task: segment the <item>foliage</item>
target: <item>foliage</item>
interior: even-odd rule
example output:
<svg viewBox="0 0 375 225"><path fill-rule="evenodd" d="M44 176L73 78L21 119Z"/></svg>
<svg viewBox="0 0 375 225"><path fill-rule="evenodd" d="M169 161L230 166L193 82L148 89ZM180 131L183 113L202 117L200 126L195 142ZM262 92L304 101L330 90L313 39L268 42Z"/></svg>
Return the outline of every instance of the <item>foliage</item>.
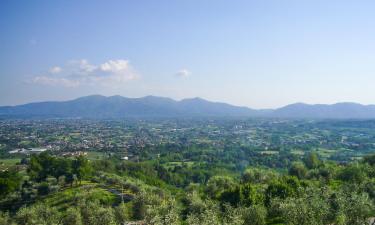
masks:
<svg viewBox="0 0 375 225"><path fill-rule="evenodd" d="M74 158L62 158L45 153L31 156L26 174L12 169L0 173L1 200L0 206L10 211L0 213L0 224L74 224L78 225L119 224L134 222L158 225L164 224L255 225L275 224L306 225L325 225L329 224L346 225L365 225L375 214L374 202L375 198L375 174L371 156L355 163L339 164L321 161L313 151L302 160L289 163L289 170L280 171L256 167L249 167L241 174L232 174L221 171L204 163L200 167L194 163L170 163L166 166L158 161L134 162L125 162L115 159L98 159L95 163L82 156ZM211 170L197 183L192 182L198 177L181 175L189 172L203 174L206 169ZM173 159L178 158L174 154Z"/></svg>
<svg viewBox="0 0 375 225"><path fill-rule="evenodd" d="M3 197L10 193L11 193L17 190L20 186L21 180L21 176L14 170L7 170L5 171L0 171L0 197Z"/></svg>

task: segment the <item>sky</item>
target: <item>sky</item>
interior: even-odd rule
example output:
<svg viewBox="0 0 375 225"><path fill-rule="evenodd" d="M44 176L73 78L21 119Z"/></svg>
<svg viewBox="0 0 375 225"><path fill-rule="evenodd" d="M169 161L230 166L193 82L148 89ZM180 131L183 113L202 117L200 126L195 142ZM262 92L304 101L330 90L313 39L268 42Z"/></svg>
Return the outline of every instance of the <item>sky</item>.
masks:
<svg viewBox="0 0 375 225"><path fill-rule="evenodd" d="M0 2L0 105L11 105L50 100L67 100L94 94L139 97L150 95L169 97L177 100L195 97L254 108L275 108L296 102L332 104L338 102L353 102L375 105L375 1L277 0L240 1L236 0L160 0L156 1L132 0L81 1L75 0L35 1L5 0Z"/></svg>

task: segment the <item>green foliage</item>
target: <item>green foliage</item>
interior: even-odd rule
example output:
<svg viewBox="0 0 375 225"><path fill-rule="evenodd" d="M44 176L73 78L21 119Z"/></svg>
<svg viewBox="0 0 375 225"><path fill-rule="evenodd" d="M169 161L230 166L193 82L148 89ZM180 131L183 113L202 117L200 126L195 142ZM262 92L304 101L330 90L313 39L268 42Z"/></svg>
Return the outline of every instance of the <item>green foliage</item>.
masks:
<svg viewBox="0 0 375 225"><path fill-rule="evenodd" d="M368 168L364 165L355 163L345 167L339 172L338 177L341 180L346 182L357 183L359 184L364 182L366 178L366 172Z"/></svg>
<svg viewBox="0 0 375 225"><path fill-rule="evenodd" d="M264 225L266 224L267 212L266 208L262 205L253 205L251 206L243 209L243 213L244 225Z"/></svg>
<svg viewBox="0 0 375 225"><path fill-rule="evenodd" d="M44 183L39 184L38 189L37 187L38 195L46 195L50 193L50 185L46 182L42 182Z"/></svg>
<svg viewBox="0 0 375 225"><path fill-rule="evenodd" d="M260 186L253 185L248 183L240 186L241 201L242 205L247 206L249 206L263 204L264 200L264 195L263 190L260 189Z"/></svg>
<svg viewBox="0 0 375 225"><path fill-rule="evenodd" d="M337 224L352 225L358 225L367 224L370 217L372 217L375 209L373 201L370 200L367 194L361 193L359 194L350 192L348 193L339 193L335 199L334 198L335 208L336 220Z"/></svg>
<svg viewBox="0 0 375 225"><path fill-rule="evenodd" d="M225 191L234 190L235 188L235 183L233 179L233 178L226 176L214 176L208 180L206 187L206 193L212 198L220 198L221 194Z"/></svg>
<svg viewBox="0 0 375 225"><path fill-rule="evenodd" d="M146 215L145 219L147 223L147 224L154 225L165 225L163 224L177 225L181 224L180 215L179 209L175 200L173 199L163 199L165 200L161 200L158 204L155 204L148 206Z"/></svg>
<svg viewBox="0 0 375 225"><path fill-rule="evenodd" d="M131 210L128 206L122 203L121 202L114 210L114 212L117 223L121 224L125 224L126 222L130 220L131 214L130 210Z"/></svg>
<svg viewBox="0 0 375 225"><path fill-rule="evenodd" d="M20 184L22 179L20 175L14 170L7 170L5 171L0 171L0 197L5 197L6 195L15 191L20 187Z"/></svg>
<svg viewBox="0 0 375 225"><path fill-rule="evenodd" d="M2 212L0 212L0 225L11 225L12 223L11 219L8 213Z"/></svg>
<svg viewBox="0 0 375 225"><path fill-rule="evenodd" d="M20 225L44 225L59 224L60 219L60 215L56 208L50 207L46 205L42 204L37 204L30 207L24 207L19 210L16 215L15 218L16 223Z"/></svg>
<svg viewBox="0 0 375 225"><path fill-rule="evenodd" d="M133 201L133 205L132 209L133 215L132 213L132 218L136 220L140 220L144 219L144 218L146 214L146 198L144 194L142 193L138 195L137 195Z"/></svg>
<svg viewBox="0 0 375 225"><path fill-rule="evenodd" d="M375 154L370 154L372 155L368 155L364 157L363 161L366 163L367 163L372 166L375 166Z"/></svg>
<svg viewBox="0 0 375 225"><path fill-rule="evenodd" d="M228 203L233 206L237 206L240 203L241 199L241 188L238 186L237 186L229 189L227 189L221 193L219 198L221 202L226 203Z"/></svg>
<svg viewBox="0 0 375 225"><path fill-rule="evenodd" d="M245 224L245 219L243 215L244 211L242 208L236 207L238 208L233 207L230 205L224 205L224 211L222 214L222 224L229 225L241 225Z"/></svg>
<svg viewBox="0 0 375 225"><path fill-rule="evenodd" d="M64 181L72 184L76 176L79 181L86 178L90 175L92 171L92 167L88 160L83 156L77 156L74 160L67 158L56 157L49 155L46 151L38 155L32 155L30 160L30 164L28 168L28 172L31 178L39 182L45 180L49 176L55 177L57 179L62 176L65 177Z"/></svg>
<svg viewBox="0 0 375 225"><path fill-rule="evenodd" d="M82 201L78 204L78 208L79 206L82 217L83 224L92 225L112 225L116 224L116 222L114 214L114 210L110 207L105 207L101 205L98 201Z"/></svg>
<svg viewBox="0 0 375 225"><path fill-rule="evenodd" d="M307 173L307 170L304 164L303 164L299 162L294 162L296 163L293 163L289 170L289 175L298 177L300 179L306 178L305 177Z"/></svg>
<svg viewBox="0 0 375 225"><path fill-rule="evenodd" d="M252 168L248 168L242 175L241 180L244 183L267 183L272 180L276 178L279 175L273 171L269 169Z"/></svg>
<svg viewBox="0 0 375 225"><path fill-rule="evenodd" d="M70 207L72 208L68 208L62 219L62 224L65 225L83 225L81 213L79 208L75 207Z"/></svg>
<svg viewBox="0 0 375 225"><path fill-rule="evenodd" d="M79 156L75 158L72 163L72 171L77 177L79 181L81 181L86 178L88 177L92 170L91 165L90 165L88 160L83 156Z"/></svg>
<svg viewBox="0 0 375 225"><path fill-rule="evenodd" d="M276 198L283 199L296 195L298 190L300 186L298 179L291 177L285 177L287 178L277 180L270 183L265 192L265 202L266 206L270 206L272 199Z"/></svg>
<svg viewBox="0 0 375 225"><path fill-rule="evenodd" d="M318 168L321 164L321 161L320 161L317 153L315 152L310 152L305 156L304 161L304 162L307 168L312 169Z"/></svg>
<svg viewBox="0 0 375 225"><path fill-rule="evenodd" d="M280 210L286 224L295 225L321 225L328 224L329 206L322 195L318 191L309 189L305 193L302 197L294 197L288 198L282 201L280 205Z"/></svg>
<svg viewBox="0 0 375 225"><path fill-rule="evenodd" d="M192 225L221 225L220 213L220 209L218 205L211 201L207 201L204 203L204 207L202 212L198 214L196 213L192 213L188 215L187 220L187 224Z"/></svg>
<svg viewBox="0 0 375 225"><path fill-rule="evenodd" d="M138 163L104 159L92 163L82 156L72 159L53 156L45 153L31 157L28 169L28 175L21 186L22 177L20 173L12 170L0 172L0 184L3 200L0 200L0 206L12 209L9 205L30 205L10 212L0 214L0 224L71 224L82 225L121 224L138 221L153 225L171 224L248 225L282 224L299 225L320 225L335 224L340 225L365 224L374 216L375 184L375 172L370 160L366 158L362 161L345 165L321 162L313 152L304 159L306 166L300 162L293 162L287 172L256 168L249 168L239 176L228 174L202 163L202 169L195 163L170 163L167 167L156 161L151 161ZM191 183L191 176L181 176L184 172L202 170L207 168L211 171L205 175L213 174L205 184L205 177L201 183ZM75 179L80 181L81 185L65 185L72 184ZM126 203L120 203L123 196ZM178 175L174 176L172 171L176 171ZM173 159L178 158L174 154Z"/></svg>

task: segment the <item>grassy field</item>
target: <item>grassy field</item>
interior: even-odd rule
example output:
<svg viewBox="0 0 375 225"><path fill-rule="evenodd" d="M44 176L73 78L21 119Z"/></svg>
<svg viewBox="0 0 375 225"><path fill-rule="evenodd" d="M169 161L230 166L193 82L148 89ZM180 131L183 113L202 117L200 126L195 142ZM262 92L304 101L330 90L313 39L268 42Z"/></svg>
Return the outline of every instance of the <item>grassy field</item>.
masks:
<svg viewBox="0 0 375 225"><path fill-rule="evenodd" d="M188 161L186 162L169 162L164 164L164 167L168 169L173 168L176 166L181 166L183 164L189 166L187 167L191 167L194 163L195 162Z"/></svg>
<svg viewBox="0 0 375 225"><path fill-rule="evenodd" d="M87 159L88 158L90 160L97 160L102 159L106 157L106 154L104 152L88 151Z"/></svg>
<svg viewBox="0 0 375 225"><path fill-rule="evenodd" d="M21 159L19 158L9 158L7 159L0 159L0 165L6 166L10 166L15 165L20 162Z"/></svg>
<svg viewBox="0 0 375 225"><path fill-rule="evenodd" d="M337 152L339 150L328 149L322 148L318 148L317 153L323 158L328 158Z"/></svg>
<svg viewBox="0 0 375 225"><path fill-rule="evenodd" d="M53 207L57 207L58 210L65 210L73 205L75 201L81 199L83 195L89 198L89 199L93 199L97 200L102 204L107 205L111 205L115 203L117 199L118 199L116 195L103 188L99 187L94 183L90 184L84 184L78 187L69 188L50 195L42 200L43 203Z"/></svg>
<svg viewBox="0 0 375 225"><path fill-rule="evenodd" d="M304 151L295 149L290 151L292 152L290 153L297 155L301 155L302 156L306 153Z"/></svg>

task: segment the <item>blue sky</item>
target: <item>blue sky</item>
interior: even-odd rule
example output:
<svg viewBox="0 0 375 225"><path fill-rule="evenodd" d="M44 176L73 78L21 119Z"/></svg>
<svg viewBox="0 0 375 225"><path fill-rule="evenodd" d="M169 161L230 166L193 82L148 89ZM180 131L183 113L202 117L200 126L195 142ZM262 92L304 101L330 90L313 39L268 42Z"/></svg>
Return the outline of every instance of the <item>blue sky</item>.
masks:
<svg viewBox="0 0 375 225"><path fill-rule="evenodd" d="M273 108L296 102L316 103L355 102L375 105L375 1L298 1L263 0L255 1L186 0L166 1L68 1L20 1L0 1L0 105L11 105L34 101L55 100L64 100L92 94L115 95L138 97L149 95L163 96L179 99L199 96L211 100L258 108Z"/></svg>

